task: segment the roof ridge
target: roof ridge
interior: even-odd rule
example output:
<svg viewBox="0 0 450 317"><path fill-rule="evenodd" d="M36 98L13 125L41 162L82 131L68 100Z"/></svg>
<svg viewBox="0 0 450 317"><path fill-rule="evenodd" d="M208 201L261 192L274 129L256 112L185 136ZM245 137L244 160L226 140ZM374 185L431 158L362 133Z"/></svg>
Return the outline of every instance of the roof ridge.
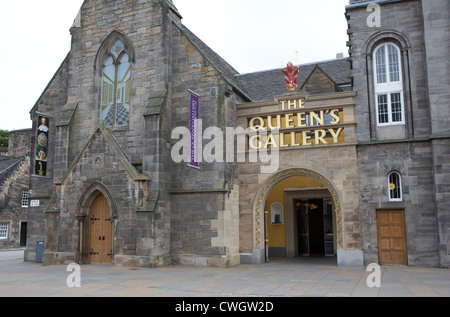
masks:
<svg viewBox="0 0 450 317"><path fill-rule="evenodd" d="M347 60L349 58L347 57L341 57L343 58L338 58L326 60L319 61L300 64L300 66L308 66L316 64L322 64L337 61L343 60ZM237 74L234 76L237 77L254 74L267 72L278 71L281 69L279 68L272 68L274 69L270 69L264 70L251 72L247 73Z"/></svg>
<svg viewBox="0 0 450 317"><path fill-rule="evenodd" d="M11 161L11 162L7 167L0 171L0 175L1 174L9 170L10 169L15 167L15 165L16 165L22 161L24 157L11 157L10 156L9 161ZM2 160L5 161L7 160Z"/></svg>

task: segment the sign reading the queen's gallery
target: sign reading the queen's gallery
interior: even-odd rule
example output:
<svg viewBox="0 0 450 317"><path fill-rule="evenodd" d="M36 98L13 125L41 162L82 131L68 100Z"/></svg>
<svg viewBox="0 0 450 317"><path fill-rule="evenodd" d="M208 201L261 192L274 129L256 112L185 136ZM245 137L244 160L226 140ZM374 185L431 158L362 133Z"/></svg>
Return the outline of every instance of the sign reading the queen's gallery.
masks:
<svg viewBox="0 0 450 317"><path fill-rule="evenodd" d="M332 108L328 109L322 107L311 110L306 109L304 99L298 100L289 100L280 102L281 110L279 114L266 115L254 117L249 120L249 129L259 132L249 137L249 146L252 150L275 147L282 148L345 143L343 120L343 109L339 108Z"/></svg>

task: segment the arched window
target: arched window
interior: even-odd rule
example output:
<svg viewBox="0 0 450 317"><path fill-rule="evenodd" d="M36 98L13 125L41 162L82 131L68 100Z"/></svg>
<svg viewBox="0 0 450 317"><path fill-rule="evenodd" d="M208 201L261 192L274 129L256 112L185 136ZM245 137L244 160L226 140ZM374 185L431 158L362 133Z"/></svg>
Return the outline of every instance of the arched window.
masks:
<svg viewBox="0 0 450 317"><path fill-rule="evenodd" d="M101 108L101 118L107 127L120 126L125 126L129 124L130 106L130 91L131 69L131 59L126 45L123 40L116 38L107 49L103 57L102 72Z"/></svg>
<svg viewBox="0 0 450 317"><path fill-rule="evenodd" d="M375 91L377 110L377 121L378 125L405 124L402 71L400 50L396 44L392 43L384 43L376 48L374 52L374 75Z"/></svg>
<svg viewBox="0 0 450 317"><path fill-rule="evenodd" d="M389 201L402 201L402 187L401 176L400 174L396 172L391 172L388 177L389 193Z"/></svg>

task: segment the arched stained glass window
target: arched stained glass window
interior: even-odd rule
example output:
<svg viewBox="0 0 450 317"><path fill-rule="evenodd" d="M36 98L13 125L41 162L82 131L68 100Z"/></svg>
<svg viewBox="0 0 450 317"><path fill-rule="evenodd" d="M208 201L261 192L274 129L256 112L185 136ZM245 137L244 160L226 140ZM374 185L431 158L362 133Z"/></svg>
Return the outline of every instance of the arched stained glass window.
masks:
<svg viewBox="0 0 450 317"><path fill-rule="evenodd" d="M117 94L116 125L128 125L129 121L130 105L130 83L131 75L130 77L131 67L131 63L127 54L125 54L121 57L117 73L118 74L117 81Z"/></svg>
<svg viewBox="0 0 450 317"><path fill-rule="evenodd" d="M130 92L131 68L131 58L126 50L126 46L119 38L111 46L104 59L102 74L101 110L101 121L102 119L107 127L120 126L125 126L129 124L130 106Z"/></svg>

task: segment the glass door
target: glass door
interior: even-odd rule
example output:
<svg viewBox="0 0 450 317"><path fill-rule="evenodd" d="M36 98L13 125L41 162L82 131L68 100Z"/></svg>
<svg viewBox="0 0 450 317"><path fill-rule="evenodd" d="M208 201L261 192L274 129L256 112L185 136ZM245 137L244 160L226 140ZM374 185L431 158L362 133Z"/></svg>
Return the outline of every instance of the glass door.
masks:
<svg viewBox="0 0 450 317"><path fill-rule="evenodd" d="M298 243L298 255L310 255L309 242L309 225L308 208L306 205L308 201L306 200L297 200L295 203L295 209L297 213Z"/></svg>
<svg viewBox="0 0 450 317"><path fill-rule="evenodd" d="M333 208L332 199L326 198L316 198L314 199L303 199L295 200L294 205L297 215L297 228L298 254L301 255L334 256L334 250L333 216L332 214Z"/></svg>

